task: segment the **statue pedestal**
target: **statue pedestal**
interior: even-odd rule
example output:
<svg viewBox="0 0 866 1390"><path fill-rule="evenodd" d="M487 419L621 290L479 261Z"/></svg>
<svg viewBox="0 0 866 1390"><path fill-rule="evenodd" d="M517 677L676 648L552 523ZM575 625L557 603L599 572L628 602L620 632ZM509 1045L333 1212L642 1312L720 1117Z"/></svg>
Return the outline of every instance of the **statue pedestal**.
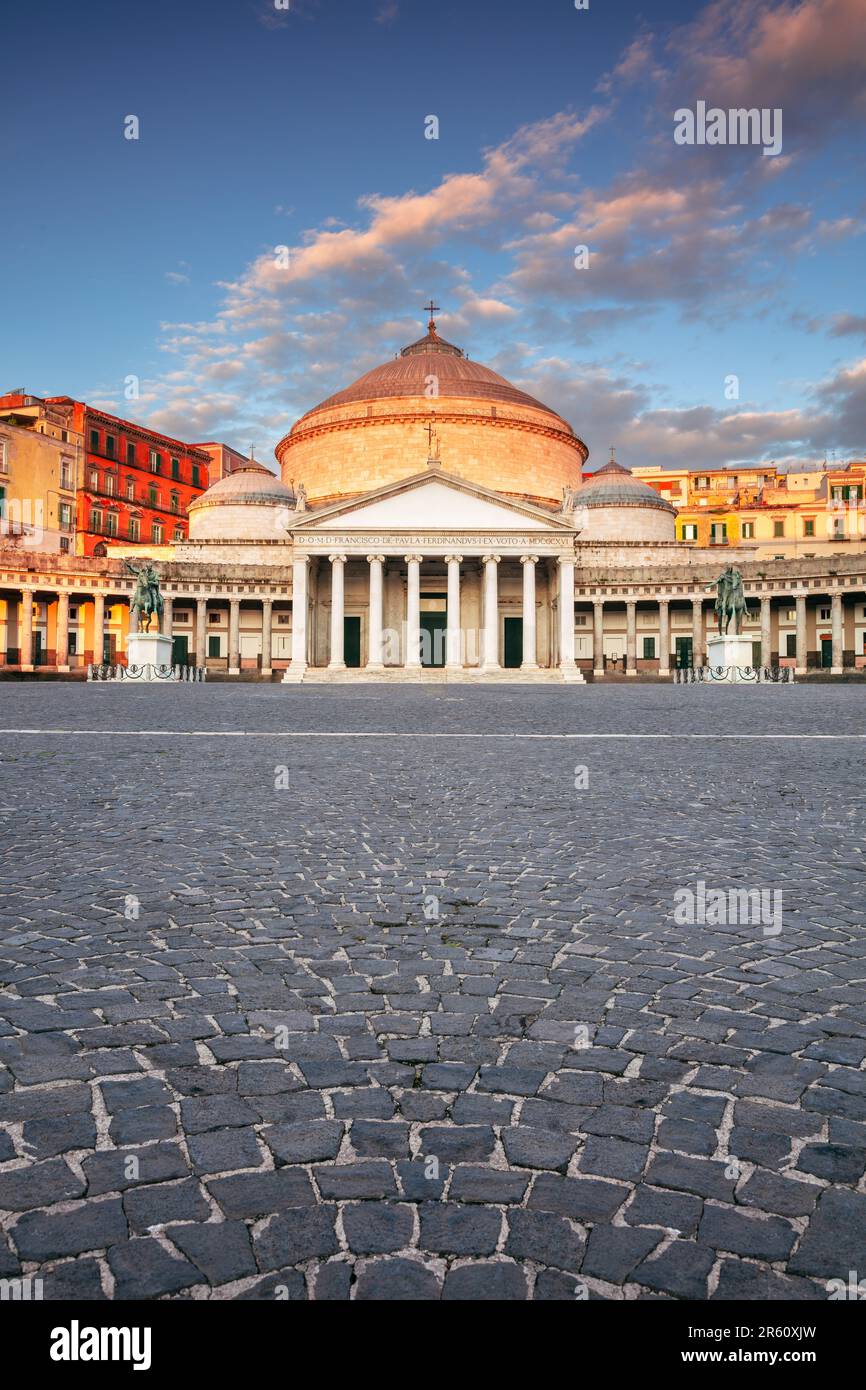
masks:
<svg viewBox="0 0 866 1390"><path fill-rule="evenodd" d="M707 637L707 666L705 672L705 679L710 682L735 683L757 683L760 679L760 673L753 665L753 647L752 638L745 635L715 635Z"/></svg>
<svg viewBox="0 0 866 1390"><path fill-rule="evenodd" d="M127 640L127 670L129 674L121 677L122 681L136 682L159 681L174 679L171 661L172 655L172 638L157 632L138 632L129 634Z"/></svg>

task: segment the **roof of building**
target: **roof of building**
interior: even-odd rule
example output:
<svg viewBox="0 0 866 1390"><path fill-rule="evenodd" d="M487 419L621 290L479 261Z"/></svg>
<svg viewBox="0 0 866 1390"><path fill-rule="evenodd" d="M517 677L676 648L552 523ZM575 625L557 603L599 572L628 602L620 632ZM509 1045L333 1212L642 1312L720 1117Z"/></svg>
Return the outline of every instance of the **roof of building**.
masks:
<svg viewBox="0 0 866 1390"><path fill-rule="evenodd" d="M189 511L205 506L220 505L250 505L273 504L283 506L295 506L295 493L269 469L256 463L250 463L232 472L216 482L194 501L189 504Z"/></svg>
<svg viewBox="0 0 866 1390"><path fill-rule="evenodd" d="M357 402L400 397L423 396L428 395L431 377L436 377L438 397L477 399L505 405L522 406L545 412L557 421L557 426L572 433L571 427L553 410L527 393L518 389L493 370L467 357L463 350L441 338L436 331L435 322L431 319L426 335L402 350L398 357L367 372L346 388L331 396L307 413L309 417L319 411Z"/></svg>
<svg viewBox="0 0 866 1390"><path fill-rule="evenodd" d="M575 507L637 506L662 510L675 514L677 509L651 486L635 477L630 470L612 460L600 469L585 475L582 485L575 491Z"/></svg>

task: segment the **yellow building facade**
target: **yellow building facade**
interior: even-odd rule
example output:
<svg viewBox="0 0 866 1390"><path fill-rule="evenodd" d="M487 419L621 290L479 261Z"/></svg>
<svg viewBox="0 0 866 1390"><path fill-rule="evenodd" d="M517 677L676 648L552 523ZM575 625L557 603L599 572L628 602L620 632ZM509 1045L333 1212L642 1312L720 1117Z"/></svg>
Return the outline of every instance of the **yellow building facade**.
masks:
<svg viewBox="0 0 866 1390"><path fill-rule="evenodd" d="M0 413L0 531L4 544L38 552L74 553L77 486L82 452L82 436L66 429L64 420L48 418L35 425L30 421L28 406Z"/></svg>
<svg viewBox="0 0 866 1390"><path fill-rule="evenodd" d="M729 469L699 471L682 468L665 469L660 466L636 467L632 473L653 487L677 509L676 540L701 547L753 547L758 558L810 557L866 548L866 462L855 461L843 466L796 472L782 472L770 465L739 470Z"/></svg>

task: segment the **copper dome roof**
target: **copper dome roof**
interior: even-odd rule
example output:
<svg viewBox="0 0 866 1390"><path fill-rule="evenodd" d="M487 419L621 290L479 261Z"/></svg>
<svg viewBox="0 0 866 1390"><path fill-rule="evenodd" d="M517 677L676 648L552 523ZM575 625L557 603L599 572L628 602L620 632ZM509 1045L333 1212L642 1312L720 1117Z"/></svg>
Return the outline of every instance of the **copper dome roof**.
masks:
<svg viewBox="0 0 866 1390"><path fill-rule="evenodd" d="M612 460L603 467L584 476L583 484L575 490L575 507L637 506L662 510L675 514L677 509L649 485L634 477L630 470Z"/></svg>
<svg viewBox="0 0 866 1390"><path fill-rule="evenodd" d="M431 320L427 335L404 349L398 357L369 371L345 389L331 396L308 412L307 418L319 411L349 404L387 398L425 396L430 377L438 378L438 397L480 399L496 404L523 406L542 411L554 418L559 427L573 433L570 426L551 408L517 388L491 369L466 357L462 350L440 338Z"/></svg>

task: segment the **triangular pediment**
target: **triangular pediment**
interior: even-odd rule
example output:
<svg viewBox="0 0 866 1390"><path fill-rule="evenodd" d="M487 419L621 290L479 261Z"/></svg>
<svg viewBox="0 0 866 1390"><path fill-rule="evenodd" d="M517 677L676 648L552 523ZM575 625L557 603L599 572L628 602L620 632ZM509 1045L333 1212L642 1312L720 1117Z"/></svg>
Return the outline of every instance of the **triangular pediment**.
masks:
<svg viewBox="0 0 866 1390"><path fill-rule="evenodd" d="M436 531L484 531L513 529L522 533L552 531L572 532L573 528L566 519L529 504L515 501L450 474L430 471L313 512L292 527L299 533L305 529L345 531L350 530Z"/></svg>

